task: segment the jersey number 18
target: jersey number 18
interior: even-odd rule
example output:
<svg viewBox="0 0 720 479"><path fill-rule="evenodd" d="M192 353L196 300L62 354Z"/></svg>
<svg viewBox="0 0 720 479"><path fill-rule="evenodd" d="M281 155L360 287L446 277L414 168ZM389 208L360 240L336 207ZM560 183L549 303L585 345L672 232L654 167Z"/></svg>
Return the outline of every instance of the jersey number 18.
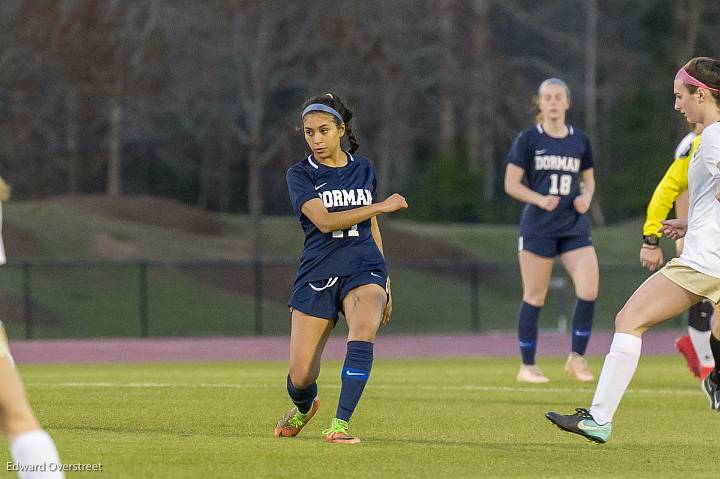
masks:
<svg viewBox="0 0 720 479"><path fill-rule="evenodd" d="M567 195L571 192L572 180L572 176L567 174L560 175L556 174L552 174L550 177L550 182L549 195Z"/></svg>

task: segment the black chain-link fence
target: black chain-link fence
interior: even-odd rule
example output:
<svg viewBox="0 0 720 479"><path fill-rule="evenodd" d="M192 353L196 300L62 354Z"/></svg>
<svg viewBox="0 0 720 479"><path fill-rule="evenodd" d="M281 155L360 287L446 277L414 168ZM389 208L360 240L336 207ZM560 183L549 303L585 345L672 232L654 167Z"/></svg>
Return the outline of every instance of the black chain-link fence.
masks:
<svg viewBox="0 0 720 479"><path fill-rule="evenodd" d="M143 261L121 262L47 261L12 261L0 270L0 316L13 338L117 337L148 336L277 335L289 332L287 300L290 294L297 266L296 261L267 259L262 261ZM394 302L394 318L382 333L471 333L514 329L521 298L520 274L517 263L429 260L425 261L397 261L390 264ZM596 313L595 329L612 329L615 315L636 287L648 276L639 267L601 267L601 286ZM556 265L550 291L541 316L540 328L564 331L570 325L575 297L572 285L561 266ZM667 323L677 327L679 319Z"/></svg>

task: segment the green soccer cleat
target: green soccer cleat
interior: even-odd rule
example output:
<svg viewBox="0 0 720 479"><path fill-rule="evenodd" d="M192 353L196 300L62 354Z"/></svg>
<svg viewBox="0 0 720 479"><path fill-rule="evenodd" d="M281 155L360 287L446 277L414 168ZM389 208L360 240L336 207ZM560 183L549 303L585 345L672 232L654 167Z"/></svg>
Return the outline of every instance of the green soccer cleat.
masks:
<svg viewBox="0 0 720 479"><path fill-rule="evenodd" d="M306 424L312 419L319 409L319 399L315 397L310 410L307 414L300 413L297 407L292 407L277 424L274 433L274 437L293 437L297 436Z"/></svg>
<svg viewBox="0 0 720 479"><path fill-rule="evenodd" d="M609 440L612 429L612 421L602 425L598 424L588 410L581 408L576 408L576 413L571 415L563 415L553 412L548 412L545 417L560 428L566 431L586 437L587 439L596 443L605 443Z"/></svg>
<svg viewBox="0 0 720 479"><path fill-rule="evenodd" d="M349 426L347 422L341 419L333 418L331 428L330 428L321 432L325 437L325 441L329 443L348 444L356 444L361 442L359 438L349 435L348 430Z"/></svg>

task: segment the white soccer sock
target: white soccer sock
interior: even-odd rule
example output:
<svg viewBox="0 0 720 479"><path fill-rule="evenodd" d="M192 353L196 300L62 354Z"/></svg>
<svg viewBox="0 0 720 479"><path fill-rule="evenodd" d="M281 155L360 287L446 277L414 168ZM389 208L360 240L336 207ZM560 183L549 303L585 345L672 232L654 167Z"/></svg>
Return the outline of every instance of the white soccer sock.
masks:
<svg viewBox="0 0 720 479"><path fill-rule="evenodd" d="M631 381L637 366L641 352L642 339L627 333L615 333L613 339L610 350L605 360L600 376L590 411L595 420L599 424L604 424L611 421L624 394Z"/></svg>
<svg viewBox="0 0 720 479"><path fill-rule="evenodd" d="M714 367L715 364L710 345L710 339L711 331L701 331L689 326L688 329L689 335L701 366L706 367Z"/></svg>
<svg viewBox="0 0 720 479"><path fill-rule="evenodd" d="M21 479L60 479L64 478L64 473L57 471L57 467L50 466L60 464L59 456L55 445L48 433L43 430L39 429L24 433L16 437L11 444L11 453L15 464L19 466L18 477Z"/></svg>

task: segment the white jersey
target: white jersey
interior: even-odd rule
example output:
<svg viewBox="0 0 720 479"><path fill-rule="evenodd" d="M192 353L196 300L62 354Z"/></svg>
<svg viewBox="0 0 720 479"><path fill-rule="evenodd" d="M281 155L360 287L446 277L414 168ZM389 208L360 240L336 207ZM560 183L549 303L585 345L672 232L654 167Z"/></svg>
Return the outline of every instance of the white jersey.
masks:
<svg viewBox="0 0 720 479"><path fill-rule="evenodd" d="M6 258L4 244L2 238L2 203L0 203L0 265L4 265L6 262Z"/></svg>
<svg viewBox="0 0 720 479"><path fill-rule="evenodd" d="M691 131L679 142L675 150L674 159L678 159L685 156L689 153L692 143L694 139L697 135L695 131Z"/></svg>
<svg viewBox="0 0 720 479"><path fill-rule="evenodd" d="M688 218L688 228L680 261L684 264L698 271L716 278L720 278L720 202L715 197L720 191L720 169L717 165L720 161L720 121L705 128L698 148L690 162L688 172L689 211Z"/></svg>

